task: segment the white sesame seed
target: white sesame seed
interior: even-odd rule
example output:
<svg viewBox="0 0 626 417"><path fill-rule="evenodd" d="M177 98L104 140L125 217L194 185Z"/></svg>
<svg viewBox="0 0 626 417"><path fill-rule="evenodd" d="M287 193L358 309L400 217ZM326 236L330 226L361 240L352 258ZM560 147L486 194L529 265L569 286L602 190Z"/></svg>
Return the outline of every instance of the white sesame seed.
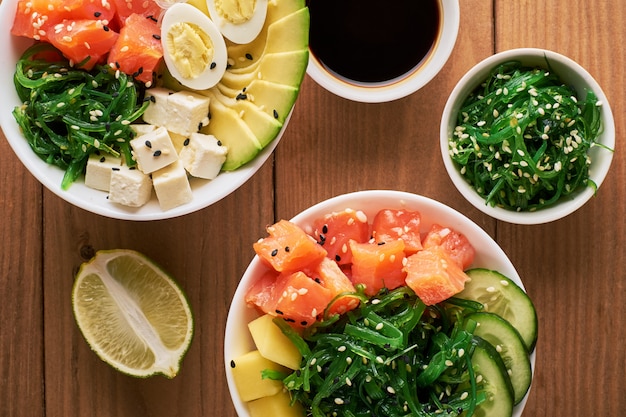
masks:
<svg viewBox="0 0 626 417"><path fill-rule="evenodd" d="M344 400L340 398L335 398L334 400L335 404L339 405L343 405L344 404Z"/></svg>
<svg viewBox="0 0 626 417"><path fill-rule="evenodd" d="M384 326L382 322L380 323L378 323L375 327L376 330L381 330L383 327Z"/></svg>
<svg viewBox="0 0 626 417"><path fill-rule="evenodd" d="M391 394L395 394L396 392L394 388L390 386L387 387L387 392Z"/></svg>

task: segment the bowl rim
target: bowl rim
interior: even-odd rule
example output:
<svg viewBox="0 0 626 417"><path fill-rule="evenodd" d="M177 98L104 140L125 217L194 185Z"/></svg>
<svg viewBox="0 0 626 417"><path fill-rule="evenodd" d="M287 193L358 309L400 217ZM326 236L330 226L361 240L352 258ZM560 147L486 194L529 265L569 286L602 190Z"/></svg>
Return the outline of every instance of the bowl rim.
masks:
<svg viewBox="0 0 626 417"><path fill-rule="evenodd" d="M139 221L163 220L178 217L199 211L218 202L243 186L264 165L280 142L287 128L296 105L296 101L277 136L250 161L234 171L222 172L213 180L206 180L198 178L190 178L193 195L192 202L164 211L160 207L153 189L151 200L144 206L137 208L129 207L109 202L107 192L86 187L82 180L73 183L68 190L61 189L61 181L64 171L60 168L46 163L33 152L12 115L13 108L21 104L14 87L10 88L0 102L0 127L14 153L27 170L37 181L54 194L69 203L89 212L113 219ZM31 40L14 36L10 32L18 0L5 0L0 3L0 45L4 45L5 59L0 64L0 83L13 86L12 82L15 62L19 53L34 42Z"/></svg>
<svg viewBox="0 0 626 417"><path fill-rule="evenodd" d="M363 84L346 82L330 74L311 51L309 54L309 60L306 73L319 85L330 92L340 97L357 102L370 103L380 103L392 101L406 97L419 90L431 81L441 70L448 60L454 48L459 31L460 21L460 9L459 0L439 0L442 11L442 24L440 28L440 35L434 49L429 54L425 61L419 64L416 70L410 71L411 75L407 76L402 76L397 79L382 83Z"/></svg>
<svg viewBox="0 0 626 417"><path fill-rule="evenodd" d="M526 292L524 285L516 269L504 251L487 232L476 223L460 212L450 206L428 197L404 191L376 189L370 189L338 195L314 204L289 219L302 227L312 224L313 220L327 213L348 208L365 211L370 221L377 210L384 208L403 208L420 210L426 220L421 226L426 230L435 220L430 217L434 213L445 218L445 225L452 227L469 237L470 242L480 240L480 245L475 245L477 253L477 261L471 266L489 268L498 264L497 270L510 278ZM239 355L255 347L245 324L258 316L257 311L236 300L242 300L253 279L268 269L255 254L242 276L233 295L227 316L224 334L224 363L227 383L233 405L240 417L249 417L247 406L240 398L232 376L230 362ZM513 417L520 417L530 394L530 388L522 401L515 407ZM537 347L530 356L532 371L534 375ZM371 207L365 208L364 204L371 204Z"/></svg>
<svg viewBox="0 0 626 417"><path fill-rule="evenodd" d="M515 59L536 64L547 61L571 70L571 73L558 75L566 80L577 77L593 91L602 105L601 115L603 126L599 141L610 149L615 149L615 124L612 110L606 95L599 84L585 68L567 56L548 49L536 48L516 48L496 53L479 62L463 75L451 92L443 110L440 127L440 149L444 165L449 176L455 187L474 207L493 218L515 224L533 225L551 222L563 218L576 211L594 196L608 174L614 153L598 147L591 149L599 158L590 171L590 177L596 184L596 190L589 186L561 200L557 204L531 212L530 211L518 212L488 205L484 199L466 182L449 156L448 143L453 128L452 124L461 102L471 90L480 84L492 68L500 63Z"/></svg>

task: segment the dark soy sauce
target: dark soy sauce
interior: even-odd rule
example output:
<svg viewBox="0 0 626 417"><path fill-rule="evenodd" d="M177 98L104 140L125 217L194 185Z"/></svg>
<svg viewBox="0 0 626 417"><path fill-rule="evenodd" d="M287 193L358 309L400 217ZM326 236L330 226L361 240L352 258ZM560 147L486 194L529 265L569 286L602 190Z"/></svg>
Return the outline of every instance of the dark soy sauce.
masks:
<svg viewBox="0 0 626 417"><path fill-rule="evenodd" d="M388 81L402 76L416 67L427 57L437 38L440 24L440 0L307 0L311 18L310 37L310 50L321 64L335 73L350 80L365 83L376 83Z"/></svg>

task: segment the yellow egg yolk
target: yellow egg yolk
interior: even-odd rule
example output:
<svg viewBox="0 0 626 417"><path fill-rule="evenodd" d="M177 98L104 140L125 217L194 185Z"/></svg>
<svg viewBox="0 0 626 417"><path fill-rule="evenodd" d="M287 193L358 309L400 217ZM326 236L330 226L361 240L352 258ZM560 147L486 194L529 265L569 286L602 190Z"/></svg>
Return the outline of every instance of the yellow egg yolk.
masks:
<svg viewBox="0 0 626 417"><path fill-rule="evenodd" d="M256 0L216 0L215 5L216 9L223 19L235 24L240 24L249 20L253 16L256 3Z"/></svg>
<svg viewBox="0 0 626 417"><path fill-rule="evenodd" d="M167 35L167 42L169 43L172 59L176 68L180 73L182 77L189 79L195 78L204 72L207 67L211 65L213 61L214 51L213 42L210 36L195 24L179 22L171 26Z"/></svg>

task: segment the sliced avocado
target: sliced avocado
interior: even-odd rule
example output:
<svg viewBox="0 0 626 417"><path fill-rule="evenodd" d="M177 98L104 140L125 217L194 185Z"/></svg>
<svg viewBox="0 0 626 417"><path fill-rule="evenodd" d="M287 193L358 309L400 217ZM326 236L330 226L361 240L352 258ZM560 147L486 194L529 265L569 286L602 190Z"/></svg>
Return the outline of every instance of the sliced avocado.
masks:
<svg viewBox="0 0 626 417"><path fill-rule="evenodd" d="M305 49L308 48L310 17L308 8L301 8L286 15L275 21L270 21L266 20L266 24L263 30L255 40L249 44L243 45L227 44L227 48L229 60L230 68L243 68L254 64L261 59L263 55L275 52L285 52ZM278 2L281 3L290 3L288 2Z"/></svg>
<svg viewBox="0 0 626 417"><path fill-rule="evenodd" d="M259 142L262 147L267 146L278 134L283 125L280 121L262 111L254 104L246 100L237 100L225 96L215 89L212 89L210 93L211 100L218 100L226 106L234 110L239 116L248 126Z"/></svg>
<svg viewBox="0 0 626 417"><path fill-rule="evenodd" d="M254 68L246 68L227 71L221 79L221 83L233 89L242 89L247 86L253 81L257 79L298 87L300 86L305 74L309 55L308 49L301 49L303 50L265 54Z"/></svg>
<svg viewBox="0 0 626 417"><path fill-rule="evenodd" d="M228 171L234 170L248 162L254 158L259 153L262 148L261 144L245 122L241 119L236 111L226 106L216 99L211 99L209 109L211 115L211 119L208 125L202 129L202 133L214 135L228 150L226 159L221 170Z"/></svg>
<svg viewBox="0 0 626 417"><path fill-rule="evenodd" d="M217 87L221 93L228 97L238 100L247 100L255 104L259 109L283 123L284 123L292 108L298 95L299 88L262 80L253 80L245 90L234 90L218 82Z"/></svg>

